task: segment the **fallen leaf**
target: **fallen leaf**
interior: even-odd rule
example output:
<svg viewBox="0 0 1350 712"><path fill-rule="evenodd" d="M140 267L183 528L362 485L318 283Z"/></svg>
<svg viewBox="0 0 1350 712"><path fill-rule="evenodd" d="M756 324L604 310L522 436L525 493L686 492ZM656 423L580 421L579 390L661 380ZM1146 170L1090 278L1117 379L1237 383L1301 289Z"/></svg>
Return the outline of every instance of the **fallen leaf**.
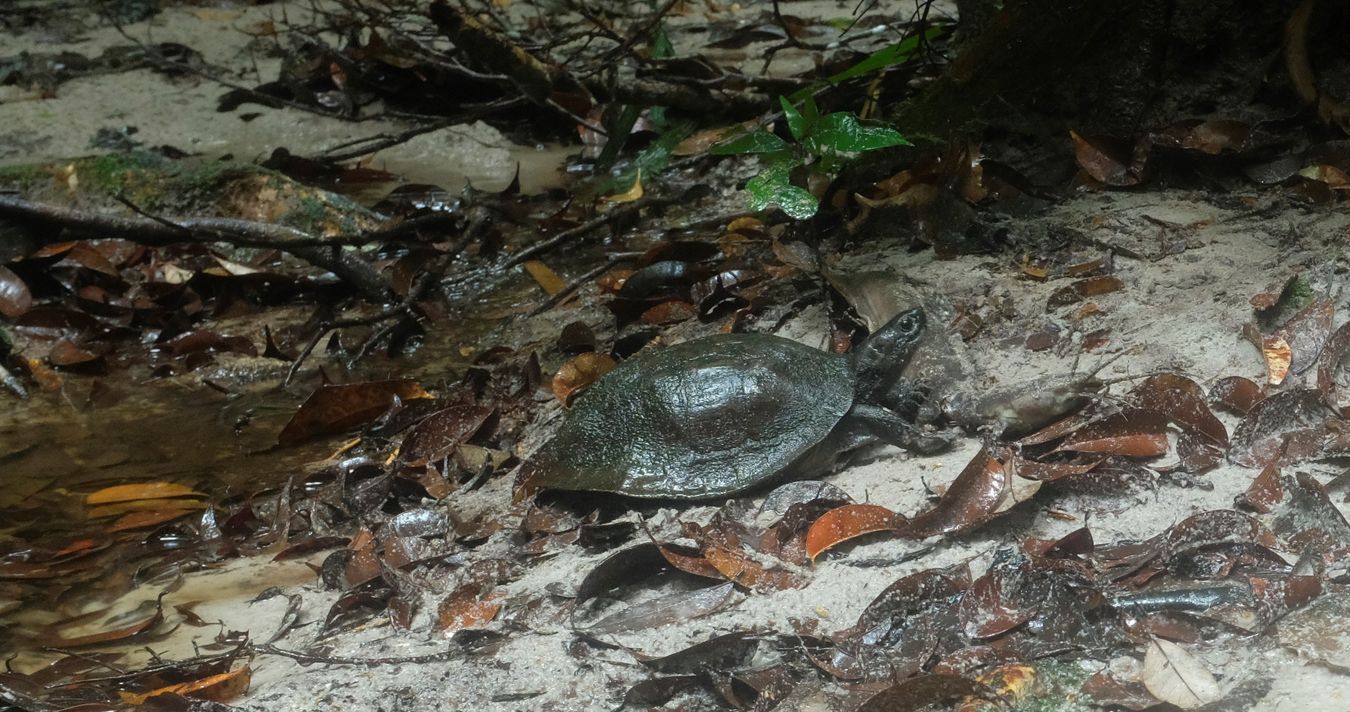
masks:
<svg viewBox="0 0 1350 712"><path fill-rule="evenodd" d="M931 509L921 513L906 521L899 517L894 526L902 535L917 538L926 538L934 535L968 531L986 522L999 512L1007 492L1008 475L1003 465L988 452L986 448L981 448Z"/></svg>
<svg viewBox="0 0 1350 712"><path fill-rule="evenodd" d="M552 381L552 390L555 396L565 407L570 405L572 401L616 366L615 360L607 354L592 352L586 352L577 355L562 365Z"/></svg>
<svg viewBox="0 0 1350 712"><path fill-rule="evenodd" d="M1211 403L1239 415L1246 415L1264 396L1260 387L1254 381L1240 376L1231 376L1222 379L1215 383L1208 394L1208 398Z"/></svg>
<svg viewBox="0 0 1350 712"><path fill-rule="evenodd" d="M346 384L325 384L314 391L285 425L278 437L278 445L287 446L324 435L348 430L373 421L391 408L396 401L406 401L433 397L415 381L407 379L397 379Z"/></svg>
<svg viewBox="0 0 1350 712"><path fill-rule="evenodd" d="M1199 660L1179 645L1160 638L1152 637L1146 650L1141 679L1148 691L1160 700L1173 704L1182 709L1193 709L1222 698L1222 693L1214 676Z"/></svg>
<svg viewBox="0 0 1350 712"><path fill-rule="evenodd" d="M20 277L7 267L0 265L0 315L12 320L16 320L32 307L33 302L31 293L28 287Z"/></svg>
<svg viewBox="0 0 1350 712"><path fill-rule="evenodd" d="M237 698L247 690L251 680L251 669L247 664L235 670L210 676L198 680L166 686L145 693L117 692L124 702L134 705L141 705L151 698L165 694L174 694L192 698L224 702Z"/></svg>
<svg viewBox="0 0 1350 712"><path fill-rule="evenodd" d="M447 637L460 630L480 628L491 622L496 616L503 604L501 596L495 592L491 585L479 580L471 580L453 590L439 605L437 613L436 631Z"/></svg>
<svg viewBox="0 0 1350 712"><path fill-rule="evenodd" d="M432 413L418 423L403 441L399 454L400 461L411 467L422 467L431 462L438 462L449 456L466 441L482 430L496 411L488 406L476 404L462 404L448 407Z"/></svg>
<svg viewBox="0 0 1350 712"><path fill-rule="evenodd" d="M673 593L630 606L607 616L594 624L578 628L579 631L591 636L643 631L700 618L723 610L733 602L735 595L735 584L728 582L721 584L686 592Z"/></svg>
<svg viewBox="0 0 1350 712"><path fill-rule="evenodd" d="M896 514L888 508L873 504L849 504L826 512L811 525L806 535L805 543L807 556L813 561L823 552L843 542L866 534L892 530Z"/></svg>
<svg viewBox="0 0 1350 712"><path fill-rule="evenodd" d="M1133 149L1123 142L1105 137L1085 137L1074 131L1069 131L1078 165L1092 178L1103 185L1115 187L1125 187L1137 185L1140 181L1144 161L1138 146Z"/></svg>
<svg viewBox="0 0 1350 712"><path fill-rule="evenodd" d="M528 260L521 265L547 295L552 296L558 294L566 288L566 283L551 267L539 260Z"/></svg>
<svg viewBox="0 0 1350 712"><path fill-rule="evenodd" d="M98 505L133 501L182 497L203 497L203 494L181 484L165 482L149 482L143 483L110 486L96 491L86 496L86 505Z"/></svg>
<svg viewBox="0 0 1350 712"><path fill-rule="evenodd" d="M633 202L643 197L644 193L641 170L639 169L634 179L632 187L628 190L622 193L607 196L603 199L610 202L619 203Z"/></svg>
<svg viewBox="0 0 1350 712"><path fill-rule="evenodd" d="M1238 464L1248 467L1264 467L1272 463L1287 465L1320 456L1326 445L1325 440L1328 433L1328 422L1335 414L1322 403L1321 393L1313 389L1292 389L1269 396L1256 405L1235 428L1229 457Z"/></svg>
<svg viewBox="0 0 1350 712"><path fill-rule="evenodd" d="M1274 334L1275 338L1283 342L1288 352L1283 363L1286 372L1291 371L1296 374L1300 374L1316 363L1330 336L1334 317L1334 302L1330 299L1324 297L1316 299L1286 321ZM1277 381L1271 381L1272 385L1278 385ZM1268 364L1271 357L1267 356Z"/></svg>
<svg viewBox="0 0 1350 712"><path fill-rule="evenodd" d="M1341 326L1329 340L1322 352L1318 365L1317 378L1317 388L1325 404L1343 417L1346 413L1346 407L1341 404L1337 391L1336 375L1350 350L1350 321Z"/></svg>
<svg viewBox="0 0 1350 712"><path fill-rule="evenodd" d="M1047 300L1047 309L1052 309L1073 304L1088 298L1117 291L1123 288L1123 283L1119 278L1109 275L1104 275L1076 281L1055 291Z"/></svg>
<svg viewBox="0 0 1350 712"><path fill-rule="evenodd" d="M175 520L199 510L201 506L194 508L171 508L129 513L114 521L108 528L109 532L127 531L152 527Z"/></svg>
<svg viewBox="0 0 1350 712"><path fill-rule="evenodd" d="M1274 504L1278 503L1283 497L1283 488L1281 483L1280 470L1276 464L1270 464L1265 467L1257 477L1253 479L1246 491L1237 497L1237 502L1264 514L1272 511Z"/></svg>

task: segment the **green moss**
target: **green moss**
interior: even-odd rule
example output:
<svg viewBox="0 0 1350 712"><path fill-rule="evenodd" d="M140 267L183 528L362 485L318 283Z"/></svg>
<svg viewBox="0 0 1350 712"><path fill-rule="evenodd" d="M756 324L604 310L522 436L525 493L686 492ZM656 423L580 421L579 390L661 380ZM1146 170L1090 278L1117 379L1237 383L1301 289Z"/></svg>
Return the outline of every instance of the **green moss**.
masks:
<svg viewBox="0 0 1350 712"><path fill-rule="evenodd" d="M1010 707L1011 712L1093 712L1099 708L1081 691L1082 684L1092 675L1085 667L1074 661L1045 660L1036 664L1036 681L1030 695Z"/></svg>
<svg viewBox="0 0 1350 712"><path fill-rule="evenodd" d="M26 189L38 181L50 179L51 174L47 166L39 164L26 164L0 167L0 185L22 189Z"/></svg>
<svg viewBox="0 0 1350 712"><path fill-rule="evenodd" d="M1290 308L1294 310L1300 310L1309 305L1317 296L1314 288L1308 280L1302 276L1297 276L1287 288Z"/></svg>

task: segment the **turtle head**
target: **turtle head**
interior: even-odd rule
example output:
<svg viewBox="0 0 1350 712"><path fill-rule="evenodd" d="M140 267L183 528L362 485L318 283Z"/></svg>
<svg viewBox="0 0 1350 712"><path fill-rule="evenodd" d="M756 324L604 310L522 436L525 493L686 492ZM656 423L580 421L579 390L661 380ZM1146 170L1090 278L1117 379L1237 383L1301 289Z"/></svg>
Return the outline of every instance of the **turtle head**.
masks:
<svg viewBox="0 0 1350 712"><path fill-rule="evenodd" d="M896 379L909 361L923 335L926 324L926 317L922 308L913 308L894 317L867 338L853 354L854 366L857 377L856 400L866 401L873 397Z"/></svg>

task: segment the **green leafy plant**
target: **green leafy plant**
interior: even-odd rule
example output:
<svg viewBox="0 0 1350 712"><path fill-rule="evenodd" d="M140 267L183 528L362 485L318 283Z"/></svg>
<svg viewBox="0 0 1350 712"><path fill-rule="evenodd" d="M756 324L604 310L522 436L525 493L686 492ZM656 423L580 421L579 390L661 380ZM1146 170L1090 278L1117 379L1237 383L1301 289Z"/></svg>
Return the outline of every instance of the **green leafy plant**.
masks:
<svg viewBox="0 0 1350 712"><path fill-rule="evenodd" d="M821 116L813 99L808 95L797 104L784 97L780 97L786 123L793 142L786 141L775 134L762 129L740 136L713 148L711 152L718 155L758 155L763 165L762 172L747 182L746 189L750 196L750 209L758 211L775 204L793 219L805 219L814 215L819 203L812 193L792 181L792 173L802 166L820 175L834 176L846 160L866 151L911 143L896 130L883 126L864 125L852 112L836 112Z"/></svg>

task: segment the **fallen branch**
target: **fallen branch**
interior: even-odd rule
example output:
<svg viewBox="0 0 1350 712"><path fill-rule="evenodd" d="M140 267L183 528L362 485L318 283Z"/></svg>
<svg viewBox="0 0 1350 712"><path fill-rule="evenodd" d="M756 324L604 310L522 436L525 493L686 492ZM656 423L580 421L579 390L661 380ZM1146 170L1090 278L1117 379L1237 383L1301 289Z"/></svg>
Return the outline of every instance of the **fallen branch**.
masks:
<svg viewBox="0 0 1350 712"><path fill-rule="evenodd" d="M436 282L439 275L431 272L422 275L399 304L369 316L335 320L326 320L320 323L314 335L292 363L282 384L283 388L290 384L304 362L324 336L338 329L372 325L389 320L411 317L416 313L416 301L426 294ZM381 339L393 329L380 329L369 337L359 350L354 360L358 360L365 355L372 344Z"/></svg>
<svg viewBox="0 0 1350 712"><path fill-rule="evenodd" d="M269 644L253 645L252 650L256 653L279 656L289 658L302 664L349 665L371 667L394 664L416 664L451 661L463 656L462 652L455 650L423 655L376 658L356 658L314 654L284 649Z"/></svg>
<svg viewBox="0 0 1350 712"><path fill-rule="evenodd" d="M351 285L367 299L381 304L389 298L391 291L385 279L370 265L358 257L343 251L340 242L333 242L287 226L221 217L159 218L119 216L85 211L55 205L31 202L15 195L0 193L0 216L47 223L96 238L119 238L140 244L159 247L186 242L222 242L238 246L272 248L282 250L331 273Z"/></svg>
<svg viewBox="0 0 1350 712"><path fill-rule="evenodd" d="M649 207L659 207L673 204L681 201L684 196L648 196L629 203L579 225L562 231L517 253L506 262L504 267L508 268L513 267L540 254L551 250L563 243L587 234L620 218Z"/></svg>

